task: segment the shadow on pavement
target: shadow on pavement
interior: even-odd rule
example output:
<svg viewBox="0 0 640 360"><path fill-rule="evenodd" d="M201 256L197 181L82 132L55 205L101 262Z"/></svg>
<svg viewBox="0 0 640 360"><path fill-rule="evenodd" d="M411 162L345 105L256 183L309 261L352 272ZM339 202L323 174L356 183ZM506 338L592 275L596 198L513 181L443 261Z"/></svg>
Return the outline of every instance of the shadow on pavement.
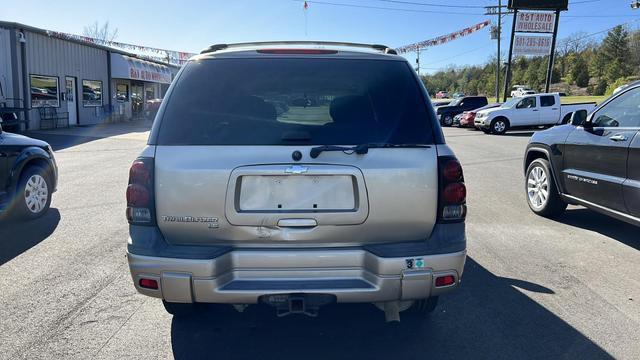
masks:
<svg viewBox="0 0 640 360"><path fill-rule="evenodd" d="M26 221L19 221L7 219L0 222L0 266L19 255L38 244L52 234L57 227L60 220L60 215L59 210L51 207L45 215L38 219Z"/></svg>
<svg viewBox="0 0 640 360"><path fill-rule="evenodd" d="M458 292L441 298L440 305L428 320L421 321L404 319L401 323L385 323L383 313L370 304L354 305L341 304L323 308L318 318L295 316L276 318L273 308L258 306L249 307L244 313L238 313L230 307L212 309L193 317L173 318L171 330L173 353L177 359L210 358L231 359L365 359L464 358L506 359L523 358L612 358L609 354L571 326L520 291L516 287L552 295L554 290L524 281L497 277L469 258L467 262L462 288Z"/></svg>
<svg viewBox="0 0 640 360"><path fill-rule="evenodd" d="M554 220L564 224L596 232L616 240L624 244L637 250L640 250L640 236L638 236L638 228L630 224L624 222L585 208L578 208L574 209L569 209L562 215Z"/></svg>
<svg viewBox="0 0 640 360"><path fill-rule="evenodd" d="M54 134L42 133L29 133L25 135L27 136L41 140L46 141L51 146L54 151L58 151L78 145L101 139L100 137L96 137L73 135Z"/></svg>
<svg viewBox="0 0 640 360"><path fill-rule="evenodd" d="M536 132L534 131L512 131L504 134L503 136L514 137L531 137Z"/></svg>
<svg viewBox="0 0 640 360"><path fill-rule="evenodd" d="M151 127L151 121L146 120L136 121L124 123L104 124L82 126L71 128L65 128L48 131L40 131L28 132L23 135L49 142L54 151L57 151L101 139L126 134L147 132Z"/></svg>

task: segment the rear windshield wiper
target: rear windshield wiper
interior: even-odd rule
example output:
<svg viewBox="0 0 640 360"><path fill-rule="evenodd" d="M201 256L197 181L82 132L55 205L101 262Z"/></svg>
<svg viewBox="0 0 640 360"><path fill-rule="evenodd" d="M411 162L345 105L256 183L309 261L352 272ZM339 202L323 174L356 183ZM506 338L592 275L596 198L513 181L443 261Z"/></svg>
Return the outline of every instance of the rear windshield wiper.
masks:
<svg viewBox="0 0 640 360"><path fill-rule="evenodd" d="M341 151L347 154L351 154L355 153L360 155L367 154L370 148L430 148L430 145L422 144L403 144L381 143L369 143L365 144L362 144L350 147L331 145L324 145L315 147L311 149L310 154L311 158L317 158L322 152L329 151Z"/></svg>

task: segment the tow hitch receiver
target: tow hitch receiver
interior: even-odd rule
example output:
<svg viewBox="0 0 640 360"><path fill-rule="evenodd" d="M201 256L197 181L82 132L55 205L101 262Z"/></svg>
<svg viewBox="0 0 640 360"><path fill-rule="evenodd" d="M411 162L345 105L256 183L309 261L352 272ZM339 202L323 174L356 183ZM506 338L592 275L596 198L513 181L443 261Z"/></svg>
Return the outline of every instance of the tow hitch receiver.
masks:
<svg viewBox="0 0 640 360"><path fill-rule="evenodd" d="M337 301L334 295L326 294L311 294L297 293L295 294L282 294L264 295L260 297L260 302L270 305L276 308L276 313L278 317L283 317L292 314L303 314L312 317L318 316L319 310L320 307Z"/></svg>

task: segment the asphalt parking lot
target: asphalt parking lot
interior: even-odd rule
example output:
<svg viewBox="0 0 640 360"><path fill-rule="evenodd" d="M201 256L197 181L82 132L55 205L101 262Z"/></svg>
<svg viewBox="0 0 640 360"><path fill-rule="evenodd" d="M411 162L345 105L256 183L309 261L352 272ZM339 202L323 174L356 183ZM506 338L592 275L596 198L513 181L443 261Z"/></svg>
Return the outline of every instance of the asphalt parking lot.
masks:
<svg viewBox="0 0 640 360"><path fill-rule="evenodd" d="M253 307L240 314L231 309L210 310L200 316L176 320L165 312L159 300L137 295L130 281L125 255L127 232L124 195L130 163L145 145L145 131L114 133L105 139L98 135L38 134L54 146L60 170L60 184L48 215L30 223L0 223L0 359L30 358L134 358L303 359L416 358L613 358L640 359L640 239L638 228L575 206L557 221L534 216L526 205L523 188L522 155L531 132L521 132L499 137L455 128L445 130L447 140L463 163L469 193L468 258L461 290L442 299L436 313L428 321L385 324L384 315L371 305L342 305L323 308L319 318L295 317L277 318L271 308Z"/></svg>

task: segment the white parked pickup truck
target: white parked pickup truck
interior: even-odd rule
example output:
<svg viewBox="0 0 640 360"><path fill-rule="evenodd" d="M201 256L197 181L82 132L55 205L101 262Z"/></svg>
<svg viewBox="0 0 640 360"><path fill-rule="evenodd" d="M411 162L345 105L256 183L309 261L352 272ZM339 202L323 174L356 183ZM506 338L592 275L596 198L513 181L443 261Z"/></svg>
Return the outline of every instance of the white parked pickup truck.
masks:
<svg viewBox="0 0 640 360"><path fill-rule="evenodd" d="M520 97L531 94L535 94L536 92L529 87L524 85L514 85L514 86L510 94L511 98Z"/></svg>
<svg viewBox="0 0 640 360"><path fill-rule="evenodd" d="M558 93L543 93L513 98L503 104L499 107L478 111L475 118L475 126L487 133L501 135L510 129L517 128L527 128L558 125L567 123L573 112L580 110L589 111L596 107L596 102L588 103L582 103L561 105L560 101L560 97Z"/></svg>

